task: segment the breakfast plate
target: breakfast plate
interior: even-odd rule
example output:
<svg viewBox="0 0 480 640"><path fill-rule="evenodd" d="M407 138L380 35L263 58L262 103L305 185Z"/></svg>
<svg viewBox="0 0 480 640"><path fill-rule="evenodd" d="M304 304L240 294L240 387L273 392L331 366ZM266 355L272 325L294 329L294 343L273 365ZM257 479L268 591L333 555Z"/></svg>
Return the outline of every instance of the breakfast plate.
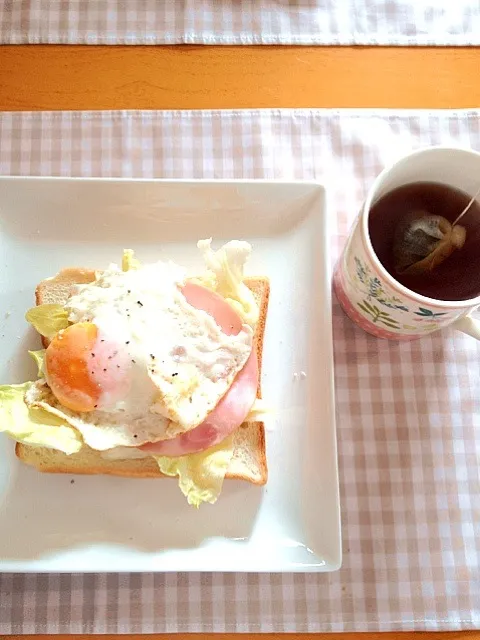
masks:
<svg viewBox="0 0 480 640"><path fill-rule="evenodd" d="M203 267L196 240L212 237L216 246L230 239L245 239L254 246L246 274L268 276L271 287L263 356L262 393L269 412L265 419L269 478L264 488L228 479L216 504L190 508L173 480L41 474L16 460L13 442L0 433L0 572L251 571L325 572L339 569L341 562L340 512L336 447L331 312L331 279L325 189L315 182L236 181L207 181L0 177L0 300L0 384L23 382L36 376L26 350L40 348L38 337L23 318L32 303L35 284L66 266L101 267L120 261L123 248L132 248L143 262L172 259L196 273Z"/></svg>

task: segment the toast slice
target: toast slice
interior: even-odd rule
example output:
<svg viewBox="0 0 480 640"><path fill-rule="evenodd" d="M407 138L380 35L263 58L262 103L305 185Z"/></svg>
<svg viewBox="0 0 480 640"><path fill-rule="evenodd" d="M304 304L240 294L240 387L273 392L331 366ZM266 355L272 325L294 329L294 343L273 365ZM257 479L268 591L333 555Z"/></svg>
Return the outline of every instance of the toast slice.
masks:
<svg viewBox="0 0 480 640"><path fill-rule="evenodd" d="M67 455L62 452L44 447L34 447L17 442L15 451L18 458L23 462L43 472L54 473L85 474L102 474L136 478L165 477L152 457L137 459L115 460L103 458L100 452L85 445L78 453ZM225 478L244 480L257 485L265 484L268 476L265 445L265 431L263 422L245 422L234 433L234 454ZM61 271L55 277L44 280L36 288L36 304L65 304L74 285L88 283L95 280L95 271L76 268L69 268ZM246 278L245 282L253 293L260 310L259 318L254 339L254 347L257 353L260 376L261 372L264 336L270 288L268 279L263 277ZM48 339L42 338L43 346L48 347ZM256 397L261 398L260 383Z"/></svg>

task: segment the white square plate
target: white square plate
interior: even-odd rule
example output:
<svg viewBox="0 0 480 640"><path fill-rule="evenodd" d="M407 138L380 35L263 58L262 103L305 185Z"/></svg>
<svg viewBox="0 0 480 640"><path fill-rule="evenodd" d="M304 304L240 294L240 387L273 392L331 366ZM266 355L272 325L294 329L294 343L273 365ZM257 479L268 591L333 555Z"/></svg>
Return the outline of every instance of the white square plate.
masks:
<svg viewBox="0 0 480 640"><path fill-rule="evenodd" d="M269 479L265 488L228 480L217 503L196 509L188 506L174 480L138 480L109 477L41 474L15 460L13 443L0 433L0 571L80 572L143 571L334 571L341 563L340 517L334 410L330 264L324 188L316 183L248 181L184 181L0 177L0 384L22 382L35 376L26 349L39 348L39 339L24 320L25 310L32 305L36 283L65 266L101 267L120 260L123 248L133 248L143 262L172 258L197 273L203 266L195 241L212 235L216 246L229 239L247 239L254 247L248 273L269 276L271 291L264 353L263 396L275 413L266 420Z"/></svg>

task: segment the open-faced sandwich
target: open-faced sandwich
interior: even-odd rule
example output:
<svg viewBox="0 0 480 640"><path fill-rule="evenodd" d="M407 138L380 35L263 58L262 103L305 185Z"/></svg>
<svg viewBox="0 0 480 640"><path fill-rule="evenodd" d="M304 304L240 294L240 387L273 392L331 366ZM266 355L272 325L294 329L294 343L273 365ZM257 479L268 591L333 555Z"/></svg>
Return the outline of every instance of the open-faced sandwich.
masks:
<svg viewBox="0 0 480 640"><path fill-rule="evenodd" d="M162 261L142 266L130 250L125 251L121 267L112 264L105 272L71 267L37 285L35 306L25 316L42 337L44 349L30 353L38 363L38 380L0 387L0 430L16 440L17 458L39 470L52 473L107 474L131 477L177 476L180 488L191 505L217 501L225 477L241 479L263 485L267 478L264 425L258 419L262 409L259 402L262 349L270 286L266 278L244 278L244 266L252 249L247 242L231 241L214 253L209 239L198 243L208 269L193 279L177 264Z"/></svg>

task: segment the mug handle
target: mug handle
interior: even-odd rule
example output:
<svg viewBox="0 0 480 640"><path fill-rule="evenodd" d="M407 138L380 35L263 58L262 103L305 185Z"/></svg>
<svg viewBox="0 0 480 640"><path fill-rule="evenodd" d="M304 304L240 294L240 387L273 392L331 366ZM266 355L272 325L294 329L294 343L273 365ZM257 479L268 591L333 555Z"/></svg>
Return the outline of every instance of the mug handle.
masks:
<svg viewBox="0 0 480 640"><path fill-rule="evenodd" d="M480 321L472 317L470 313L458 319L452 323L452 327L480 341Z"/></svg>

